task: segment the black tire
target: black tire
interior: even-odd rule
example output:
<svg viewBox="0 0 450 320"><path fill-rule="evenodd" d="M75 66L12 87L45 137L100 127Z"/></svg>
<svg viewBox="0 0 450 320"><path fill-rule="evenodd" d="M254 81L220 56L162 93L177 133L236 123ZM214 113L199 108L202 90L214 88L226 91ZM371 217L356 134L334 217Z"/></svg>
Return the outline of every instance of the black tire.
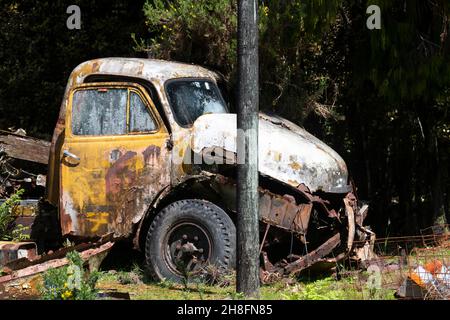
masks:
<svg viewBox="0 0 450 320"><path fill-rule="evenodd" d="M219 268L235 268L236 229L230 217L219 207L208 201L196 199L174 201L159 212L154 219L148 231L145 250L146 260L149 272L154 279L160 281L165 279L176 282L182 282L206 265L214 265Z"/></svg>

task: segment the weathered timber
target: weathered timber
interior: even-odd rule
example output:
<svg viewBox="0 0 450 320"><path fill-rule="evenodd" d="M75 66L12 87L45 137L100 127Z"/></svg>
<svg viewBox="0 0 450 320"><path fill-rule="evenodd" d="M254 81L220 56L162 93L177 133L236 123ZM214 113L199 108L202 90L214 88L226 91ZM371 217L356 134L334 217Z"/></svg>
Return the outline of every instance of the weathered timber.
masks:
<svg viewBox="0 0 450 320"><path fill-rule="evenodd" d="M24 136L1 130L0 131L0 151L2 148L10 158L29 161L46 165L48 161L50 146L50 142L26 136Z"/></svg>

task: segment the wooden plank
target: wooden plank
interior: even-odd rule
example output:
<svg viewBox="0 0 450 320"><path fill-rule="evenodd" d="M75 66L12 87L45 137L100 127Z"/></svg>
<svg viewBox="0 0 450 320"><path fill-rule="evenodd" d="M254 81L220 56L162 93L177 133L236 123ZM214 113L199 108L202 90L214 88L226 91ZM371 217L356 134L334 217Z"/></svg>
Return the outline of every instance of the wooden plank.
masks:
<svg viewBox="0 0 450 320"><path fill-rule="evenodd" d="M0 149L2 149L6 152L8 156L12 158L34 162L42 164L48 164L48 160L50 148L51 143L47 141L34 138L26 136L19 135L5 131L0 130Z"/></svg>

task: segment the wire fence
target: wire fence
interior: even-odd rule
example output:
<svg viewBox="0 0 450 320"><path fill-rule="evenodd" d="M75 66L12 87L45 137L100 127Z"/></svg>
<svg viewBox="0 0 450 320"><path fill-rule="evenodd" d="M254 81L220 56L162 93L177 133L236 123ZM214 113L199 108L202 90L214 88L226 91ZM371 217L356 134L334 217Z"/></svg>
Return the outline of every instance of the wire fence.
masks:
<svg viewBox="0 0 450 320"><path fill-rule="evenodd" d="M342 261L337 267L340 279L347 279L352 286L354 291L359 293L359 299L370 299L385 298L387 293L401 299L450 299L450 225L440 225L421 230L420 236L381 238L371 244L365 243L356 243L358 250L357 254L358 258L352 257Z"/></svg>

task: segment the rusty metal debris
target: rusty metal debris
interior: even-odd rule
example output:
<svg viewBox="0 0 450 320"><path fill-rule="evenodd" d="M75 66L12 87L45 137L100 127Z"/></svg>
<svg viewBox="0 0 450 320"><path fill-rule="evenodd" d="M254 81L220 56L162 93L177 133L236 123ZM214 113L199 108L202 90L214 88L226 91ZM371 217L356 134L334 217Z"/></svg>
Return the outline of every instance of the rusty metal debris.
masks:
<svg viewBox="0 0 450 320"><path fill-rule="evenodd" d="M53 268L57 268L68 264L69 262L67 258L65 258L65 253L75 248L68 248L43 256L38 256L19 261L13 261L12 264L6 265L3 269L3 273L7 274L0 277L0 284L4 284L9 282L28 277L41 273ZM80 252L80 255L83 260L88 263L91 269L96 269L99 265L98 256L100 255L103 259L106 253L111 249L114 243L109 241L105 243L87 244L83 244L84 246L89 248Z"/></svg>
<svg viewBox="0 0 450 320"><path fill-rule="evenodd" d="M368 208L367 206L358 208L356 199L352 193L348 193L342 200L343 211L348 219L348 223L343 234L347 244L339 250L342 239L341 233L337 231L327 240L320 245L304 255L292 254L288 257L290 261L284 259L274 264L270 261L266 251L270 249L267 241L270 226L290 232L294 236L304 244L308 244L308 225L311 229L310 219L314 207L328 217L339 221L339 215L335 209L329 208L330 202L310 193L308 188L301 186L291 190L295 193L280 195L263 188L259 187L260 201L260 218L266 225L260 248L262 257L261 280L265 283L269 283L286 275L298 273L316 264L332 267L339 261L351 256L355 259L362 261L374 256L373 249L375 238L375 233L361 225ZM213 187L221 194L230 194L235 186L234 180L217 174L214 177ZM330 257L334 250L336 254ZM234 208L232 203L229 208ZM356 237L357 243L353 243Z"/></svg>
<svg viewBox="0 0 450 320"><path fill-rule="evenodd" d="M4 266L10 261L24 258L27 259L34 259L37 255L37 250L35 242L18 242L0 241L0 266Z"/></svg>
<svg viewBox="0 0 450 320"><path fill-rule="evenodd" d="M289 264L284 268L287 273L292 274L296 274L316 263L318 263L320 259L329 254L340 244L340 234L336 234L315 250L301 257L297 260Z"/></svg>
<svg viewBox="0 0 450 320"><path fill-rule="evenodd" d="M24 189L29 193L41 196L44 188L36 193L35 190L38 186L45 187L45 175L47 170L47 166L50 147L50 143L46 141L11 132L0 130L0 197L7 197L16 190L20 188Z"/></svg>
<svg viewBox="0 0 450 320"><path fill-rule="evenodd" d="M391 298L395 296L397 299L450 300L450 230L448 225L439 225L422 230L422 235L412 236L381 238L373 241L374 252L364 257L363 250L358 255L341 260L340 266L335 269L340 279L352 276L353 290L361 295L361 299L378 298L377 294L389 294ZM356 246L362 247L363 243L355 241Z"/></svg>

